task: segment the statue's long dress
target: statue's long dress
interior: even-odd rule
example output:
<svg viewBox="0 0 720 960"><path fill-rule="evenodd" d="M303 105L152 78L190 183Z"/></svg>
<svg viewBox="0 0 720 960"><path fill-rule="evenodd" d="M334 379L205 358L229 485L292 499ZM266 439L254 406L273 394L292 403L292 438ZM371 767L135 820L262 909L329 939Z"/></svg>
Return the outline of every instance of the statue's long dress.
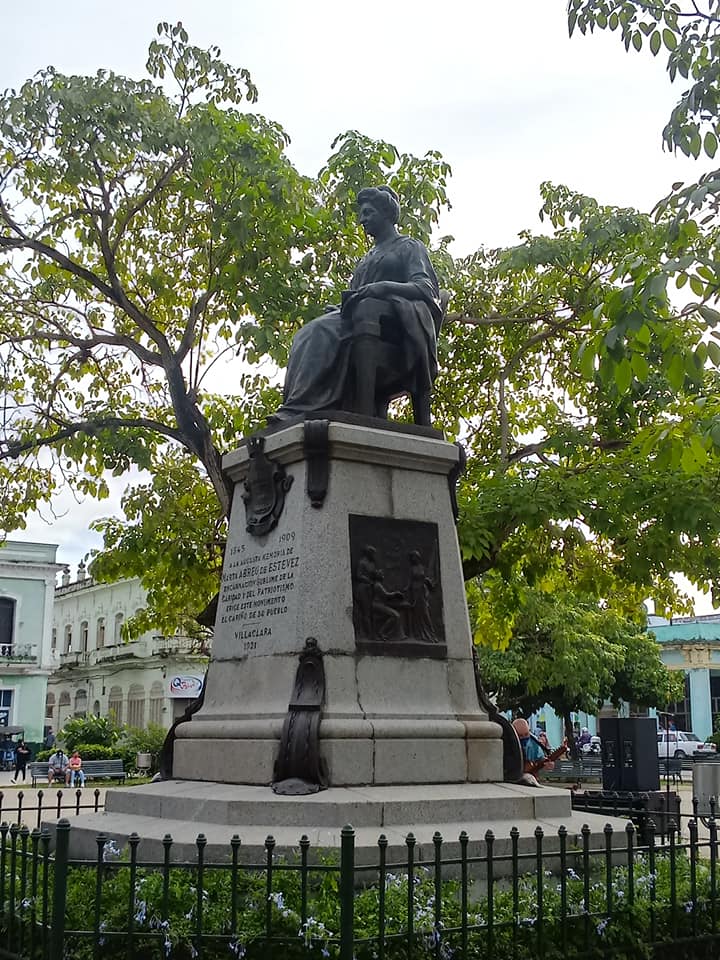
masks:
<svg viewBox="0 0 720 960"><path fill-rule="evenodd" d="M418 291L418 299L388 298L389 308L402 329L401 349L406 355L398 359L403 368L413 370L414 382L407 386L413 391L429 390L437 373L437 335L442 317L438 281L424 245L409 237L398 235L373 247L357 265L350 286L351 291L369 283L384 281L413 283ZM286 420L307 412L344 408L350 361L351 319L343 315L340 310L335 308L301 328L293 340L286 375L283 406L269 419L275 421Z"/></svg>

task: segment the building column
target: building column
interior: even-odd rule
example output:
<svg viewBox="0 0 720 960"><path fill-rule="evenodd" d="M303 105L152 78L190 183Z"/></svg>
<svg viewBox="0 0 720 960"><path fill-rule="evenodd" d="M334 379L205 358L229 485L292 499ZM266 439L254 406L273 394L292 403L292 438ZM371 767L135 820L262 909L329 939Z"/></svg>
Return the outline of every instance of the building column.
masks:
<svg viewBox="0 0 720 960"><path fill-rule="evenodd" d="M710 676L708 668L692 668L688 670L689 682L689 688L691 708L692 729L703 741L712 734L712 720L710 682Z"/></svg>

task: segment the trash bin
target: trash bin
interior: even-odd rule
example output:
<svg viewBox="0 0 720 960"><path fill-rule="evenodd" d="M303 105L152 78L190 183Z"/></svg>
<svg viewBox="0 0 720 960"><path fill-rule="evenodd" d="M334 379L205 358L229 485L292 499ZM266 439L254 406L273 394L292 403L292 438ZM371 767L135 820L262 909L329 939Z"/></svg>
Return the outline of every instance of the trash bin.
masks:
<svg viewBox="0 0 720 960"><path fill-rule="evenodd" d="M152 763L152 754L145 752L138 752L136 755L136 766L138 771L145 771L150 770Z"/></svg>
<svg viewBox="0 0 720 960"><path fill-rule="evenodd" d="M711 813L710 800L713 796L717 802L715 808L715 816L720 817L720 757L716 760L695 760L693 764L693 794L698 800L698 816L709 817Z"/></svg>

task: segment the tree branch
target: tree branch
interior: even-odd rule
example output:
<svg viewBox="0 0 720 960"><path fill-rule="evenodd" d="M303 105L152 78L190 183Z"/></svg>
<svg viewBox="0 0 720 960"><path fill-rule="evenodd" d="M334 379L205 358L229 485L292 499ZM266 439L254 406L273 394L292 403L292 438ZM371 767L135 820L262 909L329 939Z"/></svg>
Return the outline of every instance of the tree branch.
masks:
<svg viewBox="0 0 720 960"><path fill-rule="evenodd" d="M130 205L124 216L119 217L115 239L111 245L113 255L115 255L122 235L134 217L155 198L167 184L175 173L186 163L190 156L189 150L184 150L159 178L146 194L135 203Z"/></svg>
<svg viewBox="0 0 720 960"><path fill-rule="evenodd" d="M21 442L5 441L4 448L0 445L0 460L18 457L22 453L31 450L36 450L53 444L81 433L93 435L100 430L111 428L141 428L151 430L178 442L187 448L188 444L181 431L171 428L166 425L148 418L130 418L108 417L95 420L86 420L71 424L53 434L46 437L36 437L31 440Z"/></svg>

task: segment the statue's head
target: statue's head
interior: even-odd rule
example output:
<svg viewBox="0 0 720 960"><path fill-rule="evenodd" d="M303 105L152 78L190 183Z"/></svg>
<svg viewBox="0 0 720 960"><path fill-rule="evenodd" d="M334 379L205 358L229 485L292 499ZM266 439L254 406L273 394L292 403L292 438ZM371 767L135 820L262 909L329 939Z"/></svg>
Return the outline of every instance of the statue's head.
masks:
<svg viewBox="0 0 720 960"><path fill-rule="evenodd" d="M386 185L378 187L370 187L362 189L357 196L358 215L361 223L368 233L374 236L374 227L373 218L370 211L374 210L378 217L385 221L389 221L393 224L397 224L400 216L400 206L398 196L392 188Z"/></svg>

